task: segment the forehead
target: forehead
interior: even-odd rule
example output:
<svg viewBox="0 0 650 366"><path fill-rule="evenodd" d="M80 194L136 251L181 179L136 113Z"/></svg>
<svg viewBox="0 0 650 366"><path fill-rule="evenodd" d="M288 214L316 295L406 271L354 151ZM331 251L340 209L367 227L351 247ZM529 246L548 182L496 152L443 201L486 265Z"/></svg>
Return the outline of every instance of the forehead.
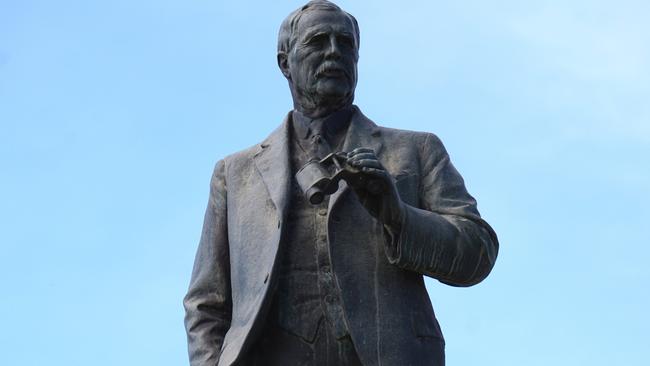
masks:
<svg viewBox="0 0 650 366"><path fill-rule="evenodd" d="M341 33L347 33L354 34L354 28L352 23L348 16L341 11L316 9L307 12L302 15L299 20L296 29L297 39L313 33L321 31L325 31Z"/></svg>

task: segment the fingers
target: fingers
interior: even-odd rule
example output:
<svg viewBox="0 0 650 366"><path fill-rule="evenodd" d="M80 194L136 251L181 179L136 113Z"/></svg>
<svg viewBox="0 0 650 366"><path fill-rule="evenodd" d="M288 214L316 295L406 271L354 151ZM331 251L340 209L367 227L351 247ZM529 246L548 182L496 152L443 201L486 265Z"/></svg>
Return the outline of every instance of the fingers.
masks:
<svg viewBox="0 0 650 366"><path fill-rule="evenodd" d="M376 156L373 149L365 148L357 148L348 154L348 163L352 166L360 168L365 167L379 169L383 169L383 167Z"/></svg>
<svg viewBox="0 0 650 366"><path fill-rule="evenodd" d="M348 165L355 168L362 174L350 179L348 183L352 185L354 189L360 193L360 198L365 197L369 188L369 180L378 180L385 183L381 184L389 184L392 182L390 174L385 169L375 154L374 150L369 148L357 148L348 153ZM374 195L378 194L380 192L368 192Z"/></svg>
<svg viewBox="0 0 650 366"><path fill-rule="evenodd" d="M356 148L350 152L348 152L348 158L353 158L355 155L365 153L372 153L374 156L374 150L370 148L366 148L360 147L361 148Z"/></svg>
<svg viewBox="0 0 650 366"><path fill-rule="evenodd" d="M378 168L370 167L362 167L361 170L363 173L380 178L386 178L388 174L382 167Z"/></svg>
<svg viewBox="0 0 650 366"><path fill-rule="evenodd" d="M360 153L348 158L348 160L349 162L361 160L366 159L374 159L376 160L377 158L375 154L371 152L363 152L365 153Z"/></svg>
<svg viewBox="0 0 650 366"><path fill-rule="evenodd" d="M379 161L375 159L365 159L361 160L350 162L351 165L358 168L366 168L383 169L383 167Z"/></svg>

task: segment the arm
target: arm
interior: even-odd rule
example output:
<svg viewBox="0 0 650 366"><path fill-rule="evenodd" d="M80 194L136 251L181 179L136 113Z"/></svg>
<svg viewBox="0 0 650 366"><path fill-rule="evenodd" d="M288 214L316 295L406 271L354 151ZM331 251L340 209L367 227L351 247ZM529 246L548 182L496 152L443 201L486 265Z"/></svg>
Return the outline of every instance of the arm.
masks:
<svg viewBox="0 0 650 366"><path fill-rule="evenodd" d="M358 187L353 187L363 204L371 214L381 221L386 229L386 241L385 252L391 263L402 268L420 273L437 279L444 283L455 286L470 286L480 282L489 274L495 262L498 251L498 241L496 235L489 225L481 218L476 208L476 202L465 189L463 179L450 162L449 157L440 140L428 134L421 151L421 162L420 201L419 207L414 207L402 202L390 176L377 160L364 151L353 155L352 159L368 173L384 179L389 188L382 195L374 197Z"/></svg>
<svg viewBox="0 0 650 366"><path fill-rule="evenodd" d="M423 151L422 178L420 188L420 209L404 204L402 220L397 230L388 230L391 234L387 241L386 252L391 263L406 269L412 270L437 279L446 284L457 286L470 286L480 282L489 274L495 262L498 251L498 240L493 230L480 216L474 199L466 190L463 179L451 163L448 155L441 141L433 135L428 135Z"/></svg>
<svg viewBox="0 0 650 366"><path fill-rule="evenodd" d="M183 301L186 313L185 318L185 324L188 340L188 347L191 366L216 366L225 335L230 326L231 316L231 301L229 251L228 247L225 174L225 164L223 160L217 163L211 180L209 200L205 215L202 233L197 252L188 292Z"/></svg>

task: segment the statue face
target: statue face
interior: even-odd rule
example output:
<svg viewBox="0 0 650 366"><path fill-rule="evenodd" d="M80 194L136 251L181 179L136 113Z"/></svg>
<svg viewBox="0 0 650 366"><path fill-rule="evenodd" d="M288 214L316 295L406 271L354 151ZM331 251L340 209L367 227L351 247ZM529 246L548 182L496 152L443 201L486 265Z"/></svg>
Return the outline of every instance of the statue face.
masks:
<svg viewBox="0 0 650 366"><path fill-rule="evenodd" d="M288 72L294 88L300 95L307 95L312 100L318 102L340 99L352 95L356 86L357 76L358 47L355 38L355 32L351 20L339 11L314 10L306 13L301 17L297 26L295 40L287 60Z"/></svg>

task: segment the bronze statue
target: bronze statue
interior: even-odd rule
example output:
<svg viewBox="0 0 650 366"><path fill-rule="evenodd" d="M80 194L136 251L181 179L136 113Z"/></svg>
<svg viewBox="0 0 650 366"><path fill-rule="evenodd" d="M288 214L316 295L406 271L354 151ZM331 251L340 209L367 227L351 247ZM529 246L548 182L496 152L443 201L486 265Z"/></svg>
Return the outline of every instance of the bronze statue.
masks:
<svg viewBox="0 0 650 366"><path fill-rule="evenodd" d="M444 340L424 285L423 274L453 286L471 286L483 280L491 271L498 253L497 235L481 217L440 140L433 134L385 128L372 123L353 103L357 77L359 30L355 18L329 1L316 0L291 13L280 26L277 63L288 81L295 106L276 130L260 144L228 156L217 163L211 181L208 205L189 290L184 300L190 359L193 366L265 365L444 365Z"/></svg>

